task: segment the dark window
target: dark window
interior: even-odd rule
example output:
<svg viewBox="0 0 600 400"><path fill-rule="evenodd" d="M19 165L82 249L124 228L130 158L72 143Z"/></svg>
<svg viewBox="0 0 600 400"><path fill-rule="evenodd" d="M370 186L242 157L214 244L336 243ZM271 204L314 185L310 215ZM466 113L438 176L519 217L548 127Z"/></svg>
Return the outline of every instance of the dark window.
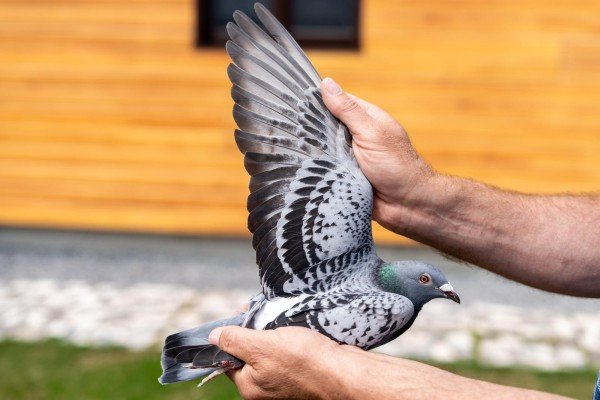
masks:
<svg viewBox="0 0 600 400"><path fill-rule="evenodd" d="M302 46L316 48L359 48L359 0L262 0L258 2L265 5L291 33ZM232 21L232 15L235 10L241 10L258 22L254 14L253 6L256 0L196 0L198 17L196 45L201 47L210 46L223 46L227 39L226 26L227 22Z"/></svg>

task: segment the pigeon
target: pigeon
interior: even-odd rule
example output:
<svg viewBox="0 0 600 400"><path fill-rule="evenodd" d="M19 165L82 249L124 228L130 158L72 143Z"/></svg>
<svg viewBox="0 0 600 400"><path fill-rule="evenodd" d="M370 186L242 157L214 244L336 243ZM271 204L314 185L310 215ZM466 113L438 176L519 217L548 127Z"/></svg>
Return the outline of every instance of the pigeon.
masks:
<svg viewBox="0 0 600 400"><path fill-rule="evenodd" d="M208 335L216 327L234 325L255 329L271 329L290 326L306 327L319 332L337 342L369 350L395 339L410 327L425 304L434 298L444 298L460 303L459 297L441 271L434 266L418 261L384 261L376 255L371 228L373 190L354 157L351 137L346 126L332 115L325 106L320 91L321 78L305 54L289 33L263 5L256 3L255 10L262 27L242 12L236 11L227 27L229 38L226 49L232 60L227 71L233 86L231 92L234 101L233 116L239 129L235 130L235 140L244 157L244 165L250 176L250 193L246 203L249 211L248 225L256 255L262 292L251 299L248 310L233 317L174 334L166 338L161 361L163 373L158 382L164 384L204 377L209 379L222 372L243 366L243 362L208 342Z"/></svg>

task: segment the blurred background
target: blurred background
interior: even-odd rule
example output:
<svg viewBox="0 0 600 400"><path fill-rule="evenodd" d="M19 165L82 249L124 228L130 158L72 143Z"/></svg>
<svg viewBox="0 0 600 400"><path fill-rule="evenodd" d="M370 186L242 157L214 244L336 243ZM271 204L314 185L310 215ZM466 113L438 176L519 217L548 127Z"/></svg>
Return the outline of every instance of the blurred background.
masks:
<svg viewBox="0 0 600 400"><path fill-rule="evenodd" d="M233 139L224 27L234 9L250 10L254 1L238 0L34 0L0 0L0 354L0 397L20 399L87 398L238 398L234 388L223 379L200 392L191 383L165 388L158 386L158 344L165 334L231 313L260 287L246 225L247 176ZM347 90L383 107L403 123L418 151L440 172L469 177L508 189L536 193L597 191L600 186L600 2L589 0L489 0L274 0L264 2L301 43L321 75L334 77ZM427 360L453 371L503 383L542 389L589 399L600 359L600 301L546 294L447 260L430 250L376 227L374 232L384 258L417 258L441 264L464 300L462 305L430 304L412 331L381 350L390 354Z"/></svg>

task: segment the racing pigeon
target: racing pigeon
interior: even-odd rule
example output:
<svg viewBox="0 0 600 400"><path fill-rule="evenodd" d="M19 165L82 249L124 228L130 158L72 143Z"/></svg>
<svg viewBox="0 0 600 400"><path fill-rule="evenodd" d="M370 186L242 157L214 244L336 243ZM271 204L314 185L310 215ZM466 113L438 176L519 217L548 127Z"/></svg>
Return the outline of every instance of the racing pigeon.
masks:
<svg viewBox="0 0 600 400"><path fill-rule="evenodd" d="M171 335L166 339L162 355L163 374L158 381L163 384L213 376L229 369L242 366L243 362L208 343L208 335L216 326L235 325L257 329L272 329L288 326L309 327L340 343L352 345L368 350L395 339L411 326L424 304L435 298L447 298L459 303L460 299L441 271L431 265L417 261L385 262L376 255L371 230L373 194L371 185L361 171L353 154L348 129L328 111L323 102L320 91L321 78L299 46L287 31L265 7L258 3L254 7L263 29L238 10L233 15L235 22L226 25L230 39L225 46L233 62L228 68L234 102L233 116L239 128L235 133L235 140L244 157L244 164L250 176L250 193L247 204L249 212L248 225L252 235L263 293L251 298L249 310L234 317Z"/></svg>

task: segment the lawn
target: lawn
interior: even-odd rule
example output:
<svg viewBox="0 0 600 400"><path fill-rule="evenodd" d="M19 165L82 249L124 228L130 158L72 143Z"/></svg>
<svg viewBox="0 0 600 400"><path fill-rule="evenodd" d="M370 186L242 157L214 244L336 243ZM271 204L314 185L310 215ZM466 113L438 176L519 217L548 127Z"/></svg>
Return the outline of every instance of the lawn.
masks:
<svg viewBox="0 0 600 400"><path fill-rule="evenodd" d="M0 399L174 399L192 399L219 400L240 399L235 388L225 377L220 377L198 390L193 382L166 386L159 385L156 380L160 372L158 351L132 352L117 348L89 348L70 345L55 341L48 341L33 343L8 342L0 342ZM590 399L596 372L589 370L583 371L548 373L518 369L502 369L482 367L471 363L439 365L443 368L464 375L504 384L533 388L562 394L581 399Z"/></svg>

